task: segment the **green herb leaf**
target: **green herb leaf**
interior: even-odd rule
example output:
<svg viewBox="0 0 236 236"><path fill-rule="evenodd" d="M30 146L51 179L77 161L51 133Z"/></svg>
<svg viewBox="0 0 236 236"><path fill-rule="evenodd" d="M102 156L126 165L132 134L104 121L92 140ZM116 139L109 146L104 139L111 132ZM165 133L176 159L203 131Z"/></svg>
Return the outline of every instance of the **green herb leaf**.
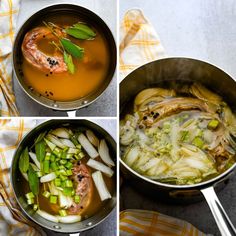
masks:
<svg viewBox="0 0 236 236"><path fill-rule="evenodd" d="M69 28L68 28L65 30L68 35L75 37L75 38L84 40L89 39L92 37L86 33L85 32L75 28L71 27Z"/></svg>
<svg viewBox="0 0 236 236"><path fill-rule="evenodd" d="M37 143L36 144L35 146L36 156L39 162L42 162L44 160L46 152L45 149L45 142L43 141L41 141Z"/></svg>
<svg viewBox="0 0 236 236"><path fill-rule="evenodd" d="M22 173L26 173L28 171L29 165L29 160L28 147L26 147L21 154L19 161L19 168Z"/></svg>
<svg viewBox="0 0 236 236"><path fill-rule="evenodd" d="M68 71L72 74L74 74L75 70L75 68L72 58L72 56L64 51L64 62L66 63Z"/></svg>
<svg viewBox="0 0 236 236"><path fill-rule="evenodd" d="M77 23L73 25L73 28L75 28L82 31L91 37L95 37L96 35L96 33L87 25L83 23Z"/></svg>
<svg viewBox="0 0 236 236"><path fill-rule="evenodd" d="M29 183L30 190L32 191L34 195L38 195L39 193L39 180L37 174L33 169L31 165L29 165L28 175Z"/></svg>
<svg viewBox="0 0 236 236"><path fill-rule="evenodd" d="M47 132L48 131L43 131L45 132L40 133L38 137L36 138L35 143L36 144L43 140L43 139L45 136Z"/></svg>
<svg viewBox="0 0 236 236"><path fill-rule="evenodd" d="M77 45L73 43L69 40L64 38L63 37L60 41L62 45L66 51L66 52L70 54L76 58L82 58L83 56L83 52L84 52L83 48L81 48Z"/></svg>

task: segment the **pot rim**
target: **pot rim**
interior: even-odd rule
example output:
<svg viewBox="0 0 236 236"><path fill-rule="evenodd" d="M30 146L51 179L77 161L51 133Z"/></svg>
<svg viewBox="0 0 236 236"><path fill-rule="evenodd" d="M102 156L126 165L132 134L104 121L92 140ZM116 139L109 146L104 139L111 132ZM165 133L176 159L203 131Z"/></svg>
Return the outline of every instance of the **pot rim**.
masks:
<svg viewBox="0 0 236 236"><path fill-rule="evenodd" d="M236 166L236 162L228 169L219 175L213 178L206 181L195 184L187 185L177 185L164 183L153 180L142 175L137 172L127 165L122 159L120 155L119 156L119 160L122 165L130 172L137 177L152 184L158 185L163 187L177 189L194 189L198 188L203 189L209 186L213 185L223 179L232 172L233 172ZM142 65L133 70L120 81L119 86L127 80L129 79L128 77L133 73L134 73L141 68L153 63L161 61L174 59L176 60L180 59L184 59L192 61L197 61L201 63L207 64L210 66L214 67L222 72L226 75L232 80L236 83L236 80L222 69L215 65L207 61L202 60L189 57L178 57L174 56L172 57L167 57L150 61L149 62Z"/></svg>
<svg viewBox="0 0 236 236"><path fill-rule="evenodd" d="M53 229L41 223L36 221L32 216L28 214L19 201L19 199L17 198L13 183L13 164L15 157L16 154L19 148L26 137L36 129L37 129L41 126L43 126L47 123L53 120L58 120L65 121L65 123L70 123L70 119L63 119L59 118L61 119L48 119L39 124L34 127L23 136L16 149L15 149L11 163L10 172L10 181L16 201L19 206L22 213L28 218L36 224L45 229L45 228L51 231L62 233L70 233L70 234L83 232L93 228L97 226L109 217L112 212L116 209L117 205L117 187L116 185L115 192L115 196L114 196L116 203L112 209L110 210L106 216L100 219L99 219L97 223L90 225L92 226L89 225L79 230L72 230L68 232L61 231L62 228L58 230L57 229ZM85 121L94 124L103 130L112 140L116 145L116 142L112 135L104 128L100 126L100 125L93 121L86 119L82 118L84 119L73 119L71 120L81 121ZM115 172L117 175L117 168L116 166ZM54 222L48 221L52 223ZM95 215L92 216L96 216L96 213ZM82 222L84 221L79 221Z"/></svg>
<svg viewBox="0 0 236 236"><path fill-rule="evenodd" d="M105 87L102 88L100 92L97 92L100 90L96 90L83 97L82 98L70 101L56 101L56 103L54 103L54 100L49 99L45 97L44 99L50 101L52 105L44 103L44 102L39 100L30 93L32 92L27 91L22 84L19 79L16 72L16 67L14 61L16 48L18 47L16 44L16 39L19 33L26 23L36 14L43 10L45 10L52 7L59 6L65 6L78 7L84 10L92 13L95 14L106 27L109 31L111 36L112 45L113 43L117 48L116 42L116 38L115 38L113 33L110 28L100 15L99 15L95 12L87 8L77 4L73 3L64 3L56 2L58 3L50 4L46 5L31 14L30 16L26 18L23 22L18 28L15 34L15 35L11 60L13 67L13 74L21 88L27 96L29 96L32 100L41 105L48 108L59 111L71 111L80 109L86 107L90 105L103 95L110 85L111 83L114 79L116 73L117 63L117 49L116 47L115 54L114 62L115 66L114 69L111 74L111 78ZM63 104L67 104L73 102L81 102L81 104L79 105L74 105L68 108L63 108L57 105L53 106L58 103ZM97 93L98 93L95 98L91 99L92 98L88 99L88 96L89 97Z"/></svg>

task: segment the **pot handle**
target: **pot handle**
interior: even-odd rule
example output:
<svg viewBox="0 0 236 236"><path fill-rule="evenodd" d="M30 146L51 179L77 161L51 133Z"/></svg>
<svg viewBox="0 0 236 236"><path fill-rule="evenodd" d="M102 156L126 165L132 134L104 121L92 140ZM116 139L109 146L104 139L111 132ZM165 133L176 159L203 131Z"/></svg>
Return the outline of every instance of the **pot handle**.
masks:
<svg viewBox="0 0 236 236"><path fill-rule="evenodd" d="M208 204L216 222L219 229L221 233L221 235L226 236L236 236L236 230L233 225L226 213L217 196L213 187L212 186L207 188L201 190L201 191L205 198Z"/></svg>
<svg viewBox="0 0 236 236"><path fill-rule="evenodd" d="M67 113L68 117L73 118L77 117L76 116L76 111L78 110L74 110L72 111L67 111Z"/></svg>

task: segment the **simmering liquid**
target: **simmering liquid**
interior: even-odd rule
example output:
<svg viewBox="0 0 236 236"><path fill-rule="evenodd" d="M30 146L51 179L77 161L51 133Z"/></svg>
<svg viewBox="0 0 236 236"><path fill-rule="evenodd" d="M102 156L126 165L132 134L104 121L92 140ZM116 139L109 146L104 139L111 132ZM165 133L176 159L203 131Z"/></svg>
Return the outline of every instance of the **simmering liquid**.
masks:
<svg viewBox="0 0 236 236"><path fill-rule="evenodd" d="M96 33L96 37L92 40L80 40L67 36L71 41L84 49L84 55L82 59L78 59L72 58L76 69L74 74L70 74L69 72L57 73L51 73L42 71L31 65L24 57L23 60L22 69L24 76L25 83L30 87L43 96L56 101L72 101L83 97L96 91L103 82L107 74L109 63L109 55L107 43L103 35L95 28L93 28ZM82 20L77 17L65 15L67 16L55 17L48 18L45 22L52 22L61 27L70 26ZM38 49L50 57L54 54L56 50L55 46L51 45L52 37L53 36L47 37L38 40L37 45ZM57 41L56 37L52 40Z"/></svg>

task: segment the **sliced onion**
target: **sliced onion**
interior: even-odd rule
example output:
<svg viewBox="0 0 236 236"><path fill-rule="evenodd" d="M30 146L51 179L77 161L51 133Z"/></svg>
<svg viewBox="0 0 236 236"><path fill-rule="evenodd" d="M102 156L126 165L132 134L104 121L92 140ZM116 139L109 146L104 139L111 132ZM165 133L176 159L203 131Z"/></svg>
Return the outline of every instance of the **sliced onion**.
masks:
<svg viewBox="0 0 236 236"><path fill-rule="evenodd" d="M68 147L75 148L75 145L72 143L74 142L72 142L68 139L60 139L61 143L66 146Z"/></svg>
<svg viewBox="0 0 236 236"><path fill-rule="evenodd" d="M40 178L40 182L42 183L47 182L49 182L55 179L56 177L56 175L53 171L52 173L45 175Z"/></svg>
<svg viewBox="0 0 236 236"><path fill-rule="evenodd" d="M89 141L96 147L100 146L99 145L99 140L91 130L86 130L86 135Z"/></svg>
<svg viewBox="0 0 236 236"><path fill-rule="evenodd" d="M94 182L98 192L101 199L101 201L103 201L107 199L111 198L111 194L109 192L105 183L103 179L102 174L100 171L97 171L93 173L92 176Z"/></svg>
<svg viewBox="0 0 236 236"><path fill-rule="evenodd" d="M29 155L39 169L40 170L41 169L40 164L40 163L37 159L36 154L32 152L29 152Z"/></svg>
<svg viewBox="0 0 236 236"><path fill-rule="evenodd" d="M47 220L50 221L58 223L59 221L58 217L57 217L46 212L42 210L37 210L36 213L37 213L42 217Z"/></svg>
<svg viewBox="0 0 236 236"><path fill-rule="evenodd" d="M100 156L103 161L109 166L115 166L115 164L111 158L109 154L109 150L105 140L104 139L100 141L100 144L98 150Z"/></svg>
<svg viewBox="0 0 236 236"><path fill-rule="evenodd" d="M58 128L50 132L52 133L52 134L58 137L63 138L69 139L70 137L70 131L65 128Z"/></svg>
<svg viewBox="0 0 236 236"><path fill-rule="evenodd" d="M31 163L30 164L32 167L34 171L41 171L39 169L35 164Z"/></svg>
<svg viewBox="0 0 236 236"><path fill-rule="evenodd" d="M102 172L108 176L109 177L111 177L114 173L114 171L110 168L102 163L92 159L88 159L90 160L87 163L87 165L93 168Z"/></svg>
<svg viewBox="0 0 236 236"><path fill-rule="evenodd" d="M84 134L81 133L78 137L78 140L82 146L91 158L95 158L99 155L97 151L89 141Z"/></svg>
<svg viewBox="0 0 236 236"><path fill-rule="evenodd" d="M47 137L48 140L57 146L63 149L66 147L60 140L60 139L55 136L51 134L48 134Z"/></svg>
<svg viewBox="0 0 236 236"><path fill-rule="evenodd" d="M69 215L67 216L57 216L57 220L58 218L59 222L64 223L74 223L80 221L81 221L81 216L79 215Z"/></svg>

